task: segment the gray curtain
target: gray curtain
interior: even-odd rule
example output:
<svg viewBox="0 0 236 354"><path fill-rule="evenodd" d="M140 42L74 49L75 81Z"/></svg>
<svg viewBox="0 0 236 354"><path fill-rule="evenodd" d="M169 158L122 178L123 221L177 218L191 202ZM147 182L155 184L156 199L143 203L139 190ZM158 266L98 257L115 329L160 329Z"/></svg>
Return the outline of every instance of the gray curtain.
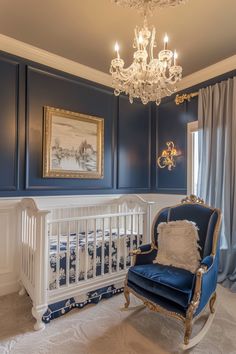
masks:
<svg viewBox="0 0 236 354"><path fill-rule="evenodd" d="M199 128L199 165L198 188L198 195L202 197L208 204L220 208L223 214L223 220L221 232L221 247L219 276L218 280L225 286L236 292L236 77L212 86L199 90L198 112Z"/></svg>

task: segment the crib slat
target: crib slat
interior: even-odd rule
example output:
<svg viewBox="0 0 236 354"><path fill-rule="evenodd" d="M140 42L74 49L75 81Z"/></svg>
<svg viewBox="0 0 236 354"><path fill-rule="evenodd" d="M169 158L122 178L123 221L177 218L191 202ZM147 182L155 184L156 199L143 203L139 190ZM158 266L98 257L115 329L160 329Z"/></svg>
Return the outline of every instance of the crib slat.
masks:
<svg viewBox="0 0 236 354"><path fill-rule="evenodd" d="M88 277L88 255L89 257L88 252L88 222L86 219L86 224L85 239L85 271L84 280L86 281Z"/></svg>
<svg viewBox="0 0 236 354"><path fill-rule="evenodd" d="M137 218L137 248L139 248L140 244L140 224L139 226L140 220L140 215L138 215Z"/></svg>
<svg viewBox="0 0 236 354"><path fill-rule="evenodd" d="M75 264L76 262L76 284L78 283L79 273L79 232L80 234L79 229L79 220L77 223L76 241L76 249L75 254L76 260Z"/></svg>
<svg viewBox="0 0 236 354"><path fill-rule="evenodd" d="M21 269L23 272L24 266L24 259L23 254L24 250L23 248L24 242L25 226L25 211L22 211L21 216Z"/></svg>
<svg viewBox="0 0 236 354"><path fill-rule="evenodd" d="M32 221L32 217L30 217L29 220L29 237L28 252L28 256L29 272L28 270L29 275L28 275L31 285L32 283L32 276L31 278L32 271L31 273L32 269L32 263L31 259L32 253L32 233L33 227L32 229L33 224Z"/></svg>
<svg viewBox="0 0 236 354"><path fill-rule="evenodd" d="M27 235L27 214L25 210L24 223L24 236L23 251L23 266L24 274L26 274L26 251Z"/></svg>
<svg viewBox="0 0 236 354"><path fill-rule="evenodd" d="M33 249L34 250L33 255L33 278L32 283L33 281L33 285L35 288L35 265L36 267L35 258L36 242L36 226L37 226L36 222L36 218L34 215L34 234Z"/></svg>
<svg viewBox="0 0 236 354"><path fill-rule="evenodd" d="M127 216L125 216L124 219L124 270L126 270L127 266Z"/></svg>
<svg viewBox="0 0 236 354"><path fill-rule="evenodd" d="M119 271L120 257L120 218L118 215L117 220L117 265L116 269L117 273Z"/></svg>
<svg viewBox="0 0 236 354"><path fill-rule="evenodd" d="M101 255L101 275L104 275L104 266L105 268L104 262L104 258L105 246L104 242L105 236L105 220L103 217L102 222L102 240Z"/></svg>
<svg viewBox="0 0 236 354"><path fill-rule="evenodd" d="M31 282L33 285L33 278L34 264L33 266L34 260L34 222L35 224L34 216L32 216L32 220L31 237Z"/></svg>
<svg viewBox="0 0 236 354"><path fill-rule="evenodd" d="M27 247L28 231L28 218L26 213L25 226L25 233L24 248L24 272L26 276L27 274Z"/></svg>
<svg viewBox="0 0 236 354"><path fill-rule="evenodd" d="M109 272L111 275L112 271L112 217L109 217Z"/></svg>
<svg viewBox="0 0 236 354"><path fill-rule="evenodd" d="M97 277L96 276L96 258L97 248L96 250L97 242L97 219L95 219L94 222L94 235L93 252L93 278Z"/></svg>
<svg viewBox="0 0 236 354"><path fill-rule="evenodd" d="M30 246L29 248L30 232L30 218L31 217L27 216L27 231L26 248L26 274L29 279L29 252Z"/></svg>
<svg viewBox="0 0 236 354"><path fill-rule="evenodd" d="M60 281L59 277L60 273L60 238L61 226L59 222L57 225L57 247L56 264L56 286L58 290L60 286Z"/></svg>
<svg viewBox="0 0 236 354"><path fill-rule="evenodd" d="M32 215L31 220L31 228L30 232L31 236L30 245L30 279L31 285L33 278L32 280L33 275L32 270L33 272L33 246L34 230L34 219Z"/></svg>
<svg viewBox="0 0 236 354"><path fill-rule="evenodd" d="M130 240L130 250L132 251L134 247L133 246L133 215L131 215L131 226L130 231L131 229Z"/></svg>
<svg viewBox="0 0 236 354"><path fill-rule="evenodd" d="M66 286L69 286L70 280L69 274L70 266L70 222L68 222L67 225L67 239L66 256Z"/></svg>
<svg viewBox="0 0 236 354"><path fill-rule="evenodd" d="M48 256L49 254L48 261L48 274L50 274L51 270L50 260L51 250L52 234L52 224L49 224L47 228L48 232ZM50 288L50 279L48 279L48 288Z"/></svg>

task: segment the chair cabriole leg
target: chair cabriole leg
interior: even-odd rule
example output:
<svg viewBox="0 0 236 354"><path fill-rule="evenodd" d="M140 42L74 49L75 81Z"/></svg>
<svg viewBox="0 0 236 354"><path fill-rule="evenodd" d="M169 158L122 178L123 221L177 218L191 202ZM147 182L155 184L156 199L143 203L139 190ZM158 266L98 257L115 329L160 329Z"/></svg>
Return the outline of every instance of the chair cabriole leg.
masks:
<svg viewBox="0 0 236 354"><path fill-rule="evenodd" d="M193 315L193 311L192 307L190 307L187 312L187 314L185 322L185 328L184 339L184 343L185 345L189 344L190 337L192 332L192 325Z"/></svg>
<svg viewBox="0 0 236 354"><path fill-rule="evenodd" d="M127 286L125 286L124 289L124 294L126 301L125 305L123 306L126 308L128 308L130 304L130 294L129 290Z"/></svg>

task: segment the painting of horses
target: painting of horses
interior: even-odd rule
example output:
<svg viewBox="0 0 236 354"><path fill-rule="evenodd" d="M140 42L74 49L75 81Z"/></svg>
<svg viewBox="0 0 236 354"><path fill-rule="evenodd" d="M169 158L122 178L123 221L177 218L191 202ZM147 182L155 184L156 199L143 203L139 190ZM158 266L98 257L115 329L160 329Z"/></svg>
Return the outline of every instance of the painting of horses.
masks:
<svg viewBox="0 0 236 354"><path fill-rule="evenodd" d="M43 164L43 177L48 178L103 178L103 156L104 134L104 120L103 118L86 115L80 113L68 111L52 107L44 107L44 141Z"/></svg>

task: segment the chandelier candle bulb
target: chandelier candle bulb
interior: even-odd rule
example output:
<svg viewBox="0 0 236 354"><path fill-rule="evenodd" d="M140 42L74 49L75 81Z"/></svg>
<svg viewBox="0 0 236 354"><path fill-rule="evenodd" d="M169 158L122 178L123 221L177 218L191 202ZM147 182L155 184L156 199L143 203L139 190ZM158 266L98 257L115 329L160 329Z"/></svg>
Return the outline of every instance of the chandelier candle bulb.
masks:
<svg viewBox="0 0 236 354"><path fill-rule="evenodd" d="M139 44L143 44L143 37L141 33L139 36L138 42L139 40Z"/></svg>
<svg viewBox="0 0 236 354"><path fill-rule="evenodd" d="M177 64L177 61L178 55L176 51L174 53L174 66L178 65Z"/></svg>
<svg viewBox="0 0 236 354"><path fill-rule="evenodd" d="M167 47L169 39L167 35L168 34L165 34L164 41L164 50L167 50Z"/></svg>
<svg viewBox="0 0 236 354"><path fill-rule="evenodd" d="M117 41L115 44L115 50L117 54L117 59L120 59L119 50L119 45Z"/></svg>

